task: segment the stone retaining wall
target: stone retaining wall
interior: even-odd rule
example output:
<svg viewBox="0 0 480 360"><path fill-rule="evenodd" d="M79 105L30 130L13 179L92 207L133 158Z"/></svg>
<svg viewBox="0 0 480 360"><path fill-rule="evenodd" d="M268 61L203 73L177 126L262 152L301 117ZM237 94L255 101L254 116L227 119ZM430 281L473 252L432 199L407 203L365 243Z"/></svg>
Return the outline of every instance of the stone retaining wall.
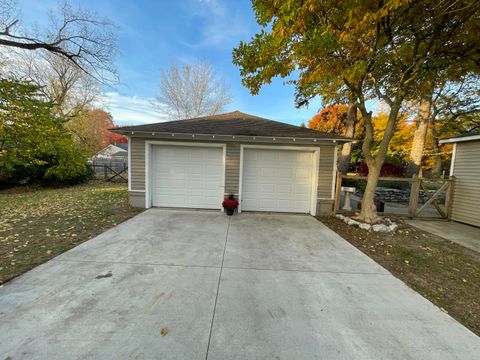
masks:
<svg viewBox="0 0 480 360"><path fill-rule="evenodd" d="M381 187L377 187L375 194L375 199L379 201L393 203L409 203L410 195L410 188L406 189L397 189ZM423 190L419 190L419 203L425 203L428 199ZM445 202L445 191L437 198L440 203ZM437 190L430 190L429 192L433 195ZM356 195L362 196L357 190Z"/></svg>

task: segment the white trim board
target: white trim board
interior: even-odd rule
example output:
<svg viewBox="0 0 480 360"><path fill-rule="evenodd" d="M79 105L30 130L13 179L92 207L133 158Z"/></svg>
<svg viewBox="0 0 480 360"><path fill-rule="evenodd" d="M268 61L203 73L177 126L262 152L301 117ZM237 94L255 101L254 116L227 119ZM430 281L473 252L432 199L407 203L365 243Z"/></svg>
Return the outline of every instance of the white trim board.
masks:
<svg viewBox="0 0 480 360"><path fill-rule="evenodd" d="M153 145L177 146L190 147L198 147L205 148L210 147L223 148L223 167L222 180L221 195L220 199L224 199L225 185L226 159L226 143L211 143L189 142L163 141L145 140L145 208L151 208L151 201L152 203L150 185L151 180L150 179L151 149ZM224 211L220 202L219 206L219 210Z"/></svg>
<svg viewBox="0 0 480 360"><path fill-rule="evenodd" d="M452 154L450 167L449 176L453 176L454 174L454 170L456 157L457 147L457 143L453 143L453 149Z"/></svg>
<svg viewBox="0 0 480 360"><path fill-rule="evenodd" d="M114 130L111 132L116 132L131 135L144 135L167 138L174 137L178 137L184 140L189 138L198 140L202 137L206 140L219 139L219 141L242 141L260 141L265 140L278 141L278 144L282 144L282 142L286 140L294 142L297 141L304 141L313 145L317 144L320 145L326 143L343 143L352 142L352 139L336 138L324 138L320 137L316 138L306 137L293 137L291 136L287 137L277 136L239 135L215 134L193 133L171 132L164 132L152 131L138 130L122 131Z"/></svg>
<svg viewBox="0 0 480 360"><path fill-rule="evenodd" d="M338 147L336 146L334 146L334 153L333 168L332 173L333 171L332 178L332 184L331 199L335 199L335 194L336 178L337 170L338 152Z"/></svg>
<svg viewBox="0 0 480 360"><path fill-rule="evenodd" d="M129 136L127 136L127 144L128 148L127 161L128 170L127 174L128 184L128 191L132 191L131 184L131 143L131 137Z"/></svg>
<svg viewBox="0 0 480 360"><path fill-rule="evenodd" d="M296 146L287 145L283 146L279 145L252 145L240 144L240 159L239 182L239 193L238 200L239 202L238 213L241 213L242 185L243 176L244 156L244 149L255 149L278 150L296 151L309 152L313 152L312 161L312 184L311 197L310 214L315 217L316 213L317 202L318 182L319 168L320 154L320 147Z"/></svg>
<svg viewBox="0 0 480 360"><path fill-rule="evenodd" d="M480 140L480 135L472 135L468 136L469 135L461 137L454 138L450 138L439 140L439 143L442 144L454 143L463 142L469 141Z"/></svg>

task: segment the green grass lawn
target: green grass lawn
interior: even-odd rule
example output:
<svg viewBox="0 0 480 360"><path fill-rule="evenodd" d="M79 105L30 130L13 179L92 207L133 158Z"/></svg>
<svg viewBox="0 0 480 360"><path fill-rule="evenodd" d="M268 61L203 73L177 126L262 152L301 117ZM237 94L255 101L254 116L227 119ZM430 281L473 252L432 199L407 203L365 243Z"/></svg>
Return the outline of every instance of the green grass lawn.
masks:
<svg viewBox="0 0 480 360"><path fill-rule="evenodd" d="M139 213L141 209L130 208L128 201L127 184L120 184L96 182L91 183L66 188L52 189L34 188L30 187L9 189L0 192L0 284L5 282L21 274L71 248L99 234L121 222Z"/></svg>

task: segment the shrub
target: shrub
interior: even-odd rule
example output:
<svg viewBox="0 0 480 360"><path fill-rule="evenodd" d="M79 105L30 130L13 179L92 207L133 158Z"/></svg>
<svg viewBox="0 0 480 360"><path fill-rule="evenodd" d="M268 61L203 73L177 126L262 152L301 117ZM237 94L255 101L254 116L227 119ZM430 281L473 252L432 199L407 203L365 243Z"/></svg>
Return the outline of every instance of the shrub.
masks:
<svg viewBox="0 0 480 360"><path fill-rule="evenodd" d="M63 185L74 184L88 179L91 172L87 166L85 157L75 146L70 133L63 127L64 121L53 114L52 109L52 104L43 100L38 93L38 87L29 83L4 80L0 80L0 188L27 183L39 183L43 185Z"/></svg>
<svg viewBox="0 0 480 360"><path fill-rule="evenodd" d="M384 163L382 166L380 173L380 176L384 176L384 177L388 176L395 177L403 177L407 174L406 173L405 169L398 165L393 164L389 163ZM367 176L368 174L368 167L366 163L363 163L357 167L357 172L362 176Z"/></svg>

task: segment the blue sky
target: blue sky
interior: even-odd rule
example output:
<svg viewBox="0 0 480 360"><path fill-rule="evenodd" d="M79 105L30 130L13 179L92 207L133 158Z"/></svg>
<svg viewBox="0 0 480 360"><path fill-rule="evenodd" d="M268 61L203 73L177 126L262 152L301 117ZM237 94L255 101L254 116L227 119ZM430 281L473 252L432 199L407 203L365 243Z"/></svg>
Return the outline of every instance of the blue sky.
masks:
<svg viewBox="0 0 480 360"><path fill-rule="evenodd" d="M209 60L217 72L230 84L234 101L227 107L227 111L238 110L272 119L299 125L302 121L308 121L318 110L321 105L319 100L313 102L309 108L298 109L294 108L294 90L292 86L284 85L282 79L278 79L263 87L259 95L253 96L242 86L238 68L232 64L232 50L242 40L247 41L259 30L248 0L170 0L166 1L140 0L133 1L105 0L71 0L72 5L78 4L108 17L118 26L119 36L119 54L116 61L120 76L120 84L108 89L102 102L112 114L116 122L122 124L131 124L164 121L165 117L154 112L149 101L157 94L160 69L168 67L171 62L192 63L199 59ZM40 26L46 21L49 10L59 5L56 0L18 0L22 17L27 22L37 22Z"/></svg>

